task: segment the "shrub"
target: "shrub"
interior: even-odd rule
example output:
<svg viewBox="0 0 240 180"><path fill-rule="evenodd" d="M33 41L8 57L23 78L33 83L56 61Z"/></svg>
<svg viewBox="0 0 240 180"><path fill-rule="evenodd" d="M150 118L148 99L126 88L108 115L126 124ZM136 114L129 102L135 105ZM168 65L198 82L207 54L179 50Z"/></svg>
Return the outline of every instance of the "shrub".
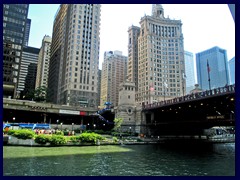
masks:
<svg viewBox="0 0 240 180"><path fill-rule="evenodd" d="M61 135L54 135L51 137L50 144L53 145L61 145L66 144L67 141L65 137Z"/></svg>
<svg viewBox="0 0 240 180"><path fill-rule="evenodd" d="M45 144L51 141L51 136L43 134L39 134L41 135L37 135L35 139L35 142L39 144Z"/></svg>
<svg viewBox="0 0 240 180"><path fill-rule="evenodd" d="M96 143L98 139L99 140L104 140L104 136L103 138L101 135L94 133L82 133L79 137L79 138L81 142Z"/></svg>
<svg viewBox="0 0 240 180"><path fill-rule="evenodd" d="M8 136L9 135L13 135L16 131L16 130L11 129L7 131Z"/></svg>
<svg viewBox="0 0 240 180"><path fill-rule="evenodd" d="M64 136L65 135L64 132L60 131L61 130L56 130L56 134L55 132L56 135L60 135Z"/></svg>
<svg viewBox="0 0 240 180"><path fill-rule="evenodd" d="M70 130L66 131L67 130L63 131L63 135L68 136L69 135L69 131Z"/></svg>
<svg viewBox="0 0 240 180"><path fill-rule="evenodd" d="M14 136L19 139L31 139L35 136L35 132L31 130L27 129L18 129L20 130L15 130L15 132L11 135Z"/></svg>
<svg viewBox="0 0 240 180"><path fill-rule="evenodd" d="M78 142L79 140L79 136L70 136L69 139L71 141L74 143Z"/></svg>
<svg viewBox="0 0 240 180"><path fill-rule="evenodd" d="M113 142L118 142L118 138L116 137L111 138L113 139Z"/></svg>
<svg viewBox="0 0 240 180"><path fill-rule="evenodd" d="M138 137L137 142L143 142L143 140L139 138Z"/></svg>

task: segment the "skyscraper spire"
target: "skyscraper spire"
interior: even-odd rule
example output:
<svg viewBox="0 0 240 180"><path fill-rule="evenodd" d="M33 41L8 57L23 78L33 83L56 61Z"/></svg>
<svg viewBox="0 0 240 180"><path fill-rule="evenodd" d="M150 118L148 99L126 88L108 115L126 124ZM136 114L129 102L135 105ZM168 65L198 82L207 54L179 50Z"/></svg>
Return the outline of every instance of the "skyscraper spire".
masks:
<svg viewBox="0 0 240 180"><path fill-rule="evenodd" d="M161 4L153 4L152 7L152 16L159 18L164 18L164 10Z"/></svg>

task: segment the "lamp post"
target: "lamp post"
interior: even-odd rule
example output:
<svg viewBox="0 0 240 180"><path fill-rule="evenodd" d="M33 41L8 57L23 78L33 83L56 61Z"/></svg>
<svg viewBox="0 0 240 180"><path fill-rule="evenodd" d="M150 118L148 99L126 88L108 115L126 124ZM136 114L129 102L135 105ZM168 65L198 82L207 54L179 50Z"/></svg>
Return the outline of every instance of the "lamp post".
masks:
<svg viewBox="0 0 240 180"><path fill-rule="evenodd" d="M96 124L92 125L94 126L94 132L95 130Z"/></svg>
<svg viewBox="0 0 240 180"><path fill-rule="evenodd" d="M131 136L131 127L129 127L130 133Z"/></svg>
<svg viewBox="0 0 240 180"><path fill-rule="evenodd" d="M13 117L13 121L15 122L15 117Z"/></svg>
<svg viewBox="0 0 240 180"><path fill-rule="evenodd" d="M61 130L62 132L62 127L63 123L61 123Z"/></svg>
<svg viewBox="0 0 240 180"><path fill-rule="evenodd" d="M58 128L58 124L59 120L55 121L57 122L57 130Z"/></svg>
<svg viewBox="0 0 240 180"><path fill-rule="evenodd" d="M74 123L72 123L72 132L74 128Z"/></svg>

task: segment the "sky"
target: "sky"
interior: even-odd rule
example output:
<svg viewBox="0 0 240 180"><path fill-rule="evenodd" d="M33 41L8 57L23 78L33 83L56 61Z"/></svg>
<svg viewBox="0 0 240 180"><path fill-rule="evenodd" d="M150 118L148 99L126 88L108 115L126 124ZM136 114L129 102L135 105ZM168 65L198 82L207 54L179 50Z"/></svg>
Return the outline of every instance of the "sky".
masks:
<svg viewBox="0 0 240 180"><path fill-rule="evenodd" d="M226 50L227 50L227 55L229 60L235 57L235 24L227 4L162 4L164 11L164 15L169 18L182 21L182 29L184 40L184 50L193 53L195 59L195 54L211 48L217 46ZM123 55L127 56L128 48L127 50L128 42L128 28L132 25L140 27L140 19L145 15L151 15L152 9L152 4L103 4L101 8L100 45L99 68L101 69L105 50L106 51L113 51L117 50L123 52ZM54 17L59 6L58 4L30 4L28 16L31 20L31 25L29 41L29 46L39 48L41 47L41 43L44 35L48 35L52 36L52 32Z"/></svg>

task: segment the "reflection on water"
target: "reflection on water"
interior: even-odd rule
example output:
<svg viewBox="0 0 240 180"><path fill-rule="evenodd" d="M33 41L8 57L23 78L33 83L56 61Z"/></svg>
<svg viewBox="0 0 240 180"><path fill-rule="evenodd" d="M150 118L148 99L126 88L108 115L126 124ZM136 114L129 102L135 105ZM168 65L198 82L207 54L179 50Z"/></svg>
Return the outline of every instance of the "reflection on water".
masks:
<svg viewBox="0 0 240 180"><path fill-rule="evenodd" d="M118 146L99 146L77 147L53 147L49 148L43 147L21 147L3 146L3 154L3 170L4 176L226 176L224 175L231 176L235 175L235 148L234 144L229 144L224 146L224 153L216 152L216 147L212 149L203 147L194 149L190 148L167 147L162 145L140 145ZM225 150L231 148L230 152ZM221 151L219 147L217 151Z"/></svg>

